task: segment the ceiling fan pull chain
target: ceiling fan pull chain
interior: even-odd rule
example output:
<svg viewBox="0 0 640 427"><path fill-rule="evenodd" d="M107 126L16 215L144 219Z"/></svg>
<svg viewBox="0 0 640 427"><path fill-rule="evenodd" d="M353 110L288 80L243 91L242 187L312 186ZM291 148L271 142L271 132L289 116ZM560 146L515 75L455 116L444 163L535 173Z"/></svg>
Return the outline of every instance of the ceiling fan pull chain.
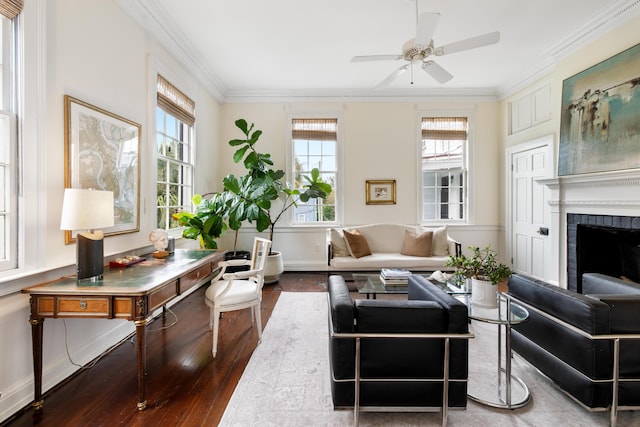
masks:
<svg viewBox="0 0 640 427"><path fill-rule="evenodd" d="M414 84L413 73L413 61L411 61L411 79L410 84L412 85Z"/></svg>

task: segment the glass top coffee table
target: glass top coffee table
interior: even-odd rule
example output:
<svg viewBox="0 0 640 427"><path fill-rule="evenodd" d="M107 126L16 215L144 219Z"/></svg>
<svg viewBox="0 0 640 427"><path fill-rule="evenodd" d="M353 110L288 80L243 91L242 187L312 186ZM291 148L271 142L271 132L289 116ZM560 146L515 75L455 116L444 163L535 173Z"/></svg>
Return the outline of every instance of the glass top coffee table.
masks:
<svg viewBox="0 0 640 427"><path fill-rule="evenodd" d="M380 273L354 273L352 276L358 292L362 294L366 294L368 300L371 295L374 300L378 294L408 294L408 284L395 285L386 285L380 277ZM449 294L456 296L464 296L467 300L467 304L471 292L466 284L458 285L455 281L451 280L445 283L429 279L430 282ZM431 273L414 273L428 279Z"/></svg>

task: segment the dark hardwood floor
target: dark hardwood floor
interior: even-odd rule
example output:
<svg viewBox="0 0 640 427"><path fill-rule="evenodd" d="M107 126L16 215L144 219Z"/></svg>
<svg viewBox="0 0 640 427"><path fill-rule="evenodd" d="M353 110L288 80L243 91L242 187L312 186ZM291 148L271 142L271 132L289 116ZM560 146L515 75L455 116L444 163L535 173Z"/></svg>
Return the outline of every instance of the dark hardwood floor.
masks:
<svg viewBox="0 0 640 427"><path fill-rule="evenodd" d="M250 327L250 310L225 313L221 322L217 357L213 359L211 354L212 334L208 326L209 312L203 298L206 287L202 287L171 308L178 320L175 325L162 329L176 321L171 312L151 322L147 328L147 379L146 392L148 403L146 411L136 410L136 354L132 339L126 340L97 362L94 367L82 371L44 395L45 403L44 410L36 414L30 407L5 422L1 426L112 426L117 425L138 426L214 426L218 424L257 343L257 331ZM277 284L265 285L263 292L262 318L265 328L281 292L326 292L326 273L284 273Z"/></svg>

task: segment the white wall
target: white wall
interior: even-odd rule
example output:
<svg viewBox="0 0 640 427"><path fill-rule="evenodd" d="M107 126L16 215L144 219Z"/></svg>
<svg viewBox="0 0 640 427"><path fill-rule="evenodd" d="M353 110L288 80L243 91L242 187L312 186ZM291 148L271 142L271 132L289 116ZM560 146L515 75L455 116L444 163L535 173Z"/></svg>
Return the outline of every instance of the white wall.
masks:
<svg viewBox="0 0 640 427"><path fill-rule="evenodd" d="M24 119L25 173L25 192L22 200L27 216L23 267L16 276L0 275L0 327L0 422L33 400L33 389L28 297L13 290L50 280L72 272L75 261L75 245L64 245L64 233L59 226L64 180L64 94L69 95L141 124L142 128L140 201L141 217L139 232L105 238L105 255L132 251L148 245L148 234L155 226L155 171L150 159L154 150L153 76L160 71L196 102L199 118L196 128L197 137L204 142L199 145L196 160L197 177L195 184L197 191L215 181L220 106L186 69L149 38L113 0L32 0L26 2L24 11L26 92ZM71 374L76 368L68 361L65 350L65 339L75 362L84 364L133 331L133 322L100 320L48 319L44 326L43 391L47 390Z"/></svg>
<svg viewBox="0 0 640 427"><path fill-rule="evenodd" d="M471 223L449 225L450 234L463 243L463 247L490 244L497 249L500 241L499 173L498 162L499 155L497 103L491 102L472 103L468 102L421 102L416 100L404 102L391 101L303 103L224 104L222 108L221 131L222 150L219 159L219 182L228 173L243 174L243 167L232 162L233 149L225 142L243 136L233 123L240 117L264 131L256 150L270 153L277 167L286 169L287 120L292 114L336 114L342 117L344 142L341 175L343 185L339 196L344 208L341 223L345 225L391 222L396 223L415 224L419 222L418 189L418 129L421 113L470 112L475 116L473 135L470 183L473 194L470 213ZM275 227L274 248L283 252L286 270L322 269L325 265L325 229L321 227L288 227L286 218ZM397 184L397 203L393 205L365 205L365 183L367 179L395 179ZM249 225L241 229L242 240L246 249L255 230ZM222 247L231 248L231 235L222 238Z"/></svg>
<svg viewBox="0 0 640 427"><path fill-rule="evenodd" d="M640 16L637 16L597 40L592 42L558 62L552 73L544 78L501 102L499 107L500 127L500 141L502 150L542 137L551 135L555 144L554 151L556 157L554 174L557 178L557 159L560 124L562 83L566 79L640 42L640 33L636 30L640 24ZM576 176L562 177L549 183L549 189L552 195L548 209L551 219L549 238L559 258L558 263L546 263L559 271L548 271L545 277L558 278L559 286L566 287L566 213L588 213L610 215L637 215L640 210L640 167L629 171L604 174L588 174L588 176ZM546 85L550 85L551 91L552 116L550 120L521 132L511 135L507 133L509 103ZM506 212L510 200L506 197L501 200L502 209ZM501 189L507 187L502 175ZM503 159L501 170L505 170ZM505 190L500 192L505 196Z"/></svg>

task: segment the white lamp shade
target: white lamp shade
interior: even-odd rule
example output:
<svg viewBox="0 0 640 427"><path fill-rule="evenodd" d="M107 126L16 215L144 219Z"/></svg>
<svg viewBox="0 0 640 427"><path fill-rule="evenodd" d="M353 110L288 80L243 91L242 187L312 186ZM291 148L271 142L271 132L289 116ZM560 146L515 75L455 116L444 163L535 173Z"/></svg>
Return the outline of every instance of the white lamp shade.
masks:
<svg viewBox="0 0 640 427"><path fill-rule="evenodd" d="M112 191L103 191L87 189L66 188L64 194L63 207L62 211L60 229L63 230L90 230L110 227L114 226L114 199Z"/></svg>

